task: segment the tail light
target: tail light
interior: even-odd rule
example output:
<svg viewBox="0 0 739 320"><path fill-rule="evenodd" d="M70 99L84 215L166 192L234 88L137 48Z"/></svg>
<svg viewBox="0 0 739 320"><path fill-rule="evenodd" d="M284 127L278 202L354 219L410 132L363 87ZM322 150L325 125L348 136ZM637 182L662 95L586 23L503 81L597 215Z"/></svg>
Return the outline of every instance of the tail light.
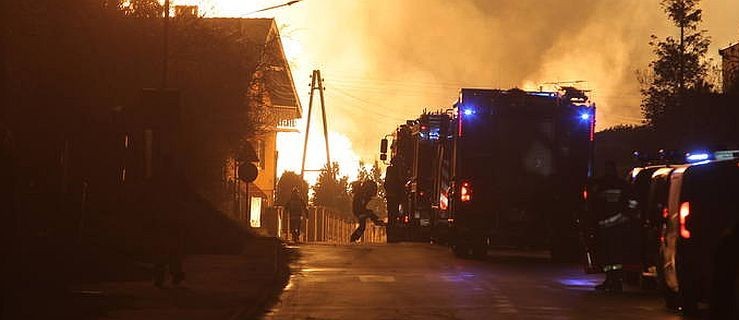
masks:
<svg viewBox="0 0 739 320"><path fill-rule="evenodd" d="M680 236L688 240L691 236L691 234L686 225L686 221L688 217L690 214L690 207L689 202L684 202L680 205L679 212L680 232Z"/></svg>
<svg viewBox="0 0 739 320"><path fill-rule="evenodd" d="M407 215L405 216L404 217L403 222L405 223L409 223L409 216Z"/></svg>
<svg viewBox="0 0 739 320"><path fill-rule="evenodd" d="M446 210L448 209L449 201L448 197L446 196L448 195L443 192L440 195L439 204L439 208L442 210Z"/></svg>
<svg viewBox="0 0 739 320"><path fill-rule="evenodd" d="M460 192L460 198L461 202L467 202L471 200L472 190L471 185L468 181L464 181L461 185Z"/></svg>
<svg viewBox="0 0 739 320"><path fill-rule="evenodd" d="M588 193L587 188L584 188L582 192L583 201L584 200L588 200Z"/></svg>

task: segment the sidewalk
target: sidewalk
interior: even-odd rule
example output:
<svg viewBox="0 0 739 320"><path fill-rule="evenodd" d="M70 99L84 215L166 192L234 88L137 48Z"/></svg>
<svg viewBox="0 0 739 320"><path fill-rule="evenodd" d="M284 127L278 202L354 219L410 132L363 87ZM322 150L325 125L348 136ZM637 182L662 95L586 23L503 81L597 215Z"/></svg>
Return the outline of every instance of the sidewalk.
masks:
<svg viewBox="0 0 739 320"><path fill-rule="evenodd" d="M248 240L243 255L188 255L183 263L187 279L178 287L169 286L163 289L156 288L150 281L108 282L81 286L74 288L70 306L78 310L69 310L76 318L109 319L249 319L258 318L268 303L277 298L289 276L287 252L281 242L273 238L257 238Z"/></svg>

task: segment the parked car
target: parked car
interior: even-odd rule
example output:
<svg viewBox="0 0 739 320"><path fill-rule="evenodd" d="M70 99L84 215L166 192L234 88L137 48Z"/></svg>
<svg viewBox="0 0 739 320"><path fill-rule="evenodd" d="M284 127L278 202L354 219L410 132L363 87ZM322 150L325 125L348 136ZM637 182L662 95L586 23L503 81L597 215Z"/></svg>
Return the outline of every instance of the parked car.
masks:
<svg viewBox="0 0 739 320"><path fill-rule="evenodd" d="M663 210L665 217L661 238L660 259L660 278L664 284L664 295L668 306L682 309L685 313L690 314L698 311L700 303L708 303L712 309L733 312L732 318L736 318L737 292L737 258L739 250L736 244L737 223L739 223L739 160L733 159L720 161L703 161L672 170L669 174L669 191L666 206Z"/></svg>

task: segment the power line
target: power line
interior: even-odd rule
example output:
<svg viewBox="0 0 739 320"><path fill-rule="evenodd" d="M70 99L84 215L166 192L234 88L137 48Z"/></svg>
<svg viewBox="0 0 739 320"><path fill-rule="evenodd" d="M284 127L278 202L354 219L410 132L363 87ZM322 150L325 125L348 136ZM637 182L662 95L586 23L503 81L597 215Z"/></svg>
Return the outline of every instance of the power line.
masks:
<svg viewBox="0 0 739 320"><path fill-rule="evenodd" d="M357 97L343 90L344 89L334 88L336 92L337 92L347 97L362 103L371 108L362 108L350 107L351 105L344 106L340 104L340 107L354 109L351 111L356 111L368 113L384 119L398 123L402 122L406 119L399 117L388 115L390 114L380 112L375 110L375 108L384 108L377 104Z"/></svg>
<svg viewBox="0 0 739 320"><path fill-rule="evenodd" d="M286 3L265 8L250 12L243 15L241 16L247 16L252 14L270 10L279 8L287 6L289 6L304 0L293 0Z"/></svg>

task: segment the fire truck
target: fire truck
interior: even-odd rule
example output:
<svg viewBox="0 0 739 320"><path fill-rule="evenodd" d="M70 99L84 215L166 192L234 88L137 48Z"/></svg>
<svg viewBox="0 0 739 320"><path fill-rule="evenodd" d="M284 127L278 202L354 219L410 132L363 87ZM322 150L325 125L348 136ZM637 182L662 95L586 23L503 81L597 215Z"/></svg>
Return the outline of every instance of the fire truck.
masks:
<svg viewBox="0 0 739 320"><path fill-rule="evenodd" d="M409 194L424 195L417 202L419 210L429 210L429 237L447 240L456 255L464 257L483 257L490 246L552 249L552 257L576 256L580 250L577 222L578 214L585 208L586 184L591 173L595 117L595 106L582 91L572 87L564 87L558 92L486 89L461 89L458 101L450 109L433 114L425 114L412 123L418 128L419 148L398 148L392 152L395 157L407 157L401 153L408 152L418 163L418 175L408 175Z"/></svg>
<svg viewBox="0 0 739 320"><path fill-rule="evenodd" d="M397 210L389 209L388 217L387 236L389 242L404 241L428 241L432 239L434 221L437 217L438 202L436 197L439 193L439 158L438 153L442 136L447 132L451 117L444 113L424 113L417 119L408 121L397 128L393 134L393 142L390 148L391 156L392 174L386 174L386 193L396 193L397 201L389 201L390 206L398 206ZM389 175L394 177L387 179Z"/></svg>

